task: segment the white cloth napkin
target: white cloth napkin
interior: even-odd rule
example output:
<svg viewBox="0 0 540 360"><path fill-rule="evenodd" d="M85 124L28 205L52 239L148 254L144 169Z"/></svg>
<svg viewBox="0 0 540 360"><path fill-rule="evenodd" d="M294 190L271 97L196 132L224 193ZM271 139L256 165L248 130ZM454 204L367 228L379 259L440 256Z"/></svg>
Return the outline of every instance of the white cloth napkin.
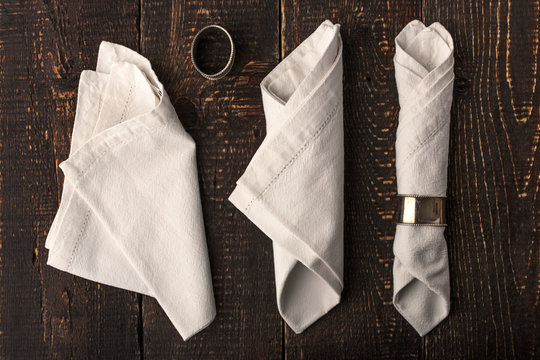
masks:
<svg viewBox="0 0 540 360"><path fill-rule="evenodd" d="M149 61L131 49L103 41L100 47L96 71L82 71L70 155L60 166L66 176L61 204L47 238L46 247L50 250L48 264L62 270L91 280L155 297L183 338L187 339L207 326L215 318L215 307L200 199L195 153L195 143L183 128L167 95L152 69Z"/></svg>
<svg viewBox="0 0 540 360"><path fill-rule="evenodd" d="M427 27L417 19L408 24L396 38L395 72L400 104L399 123L396 139L396 165L398 193L405 195L445 196L447 187L447 174L450 114L454 76L453 42L451 36L445 28L437 22ZM422 336L429 332L448 315L450 307L449 267L446 242L444 236L444 226L425 226L397 225L394 243L394 294L393 301L396 308L415 329Z"/></svg>
<svg viewBox="0 0 540 360"><path fill-rule="evenodd" d="M273 70L261 83L262 96L266 119L267 135L240 179L229 200L266 234L273 240L277 302L280 313L296 334L301 332L339 303L343 284L343 212L344 162L342 87L342 45L338 26L326 20L318 29Z"/></svg>

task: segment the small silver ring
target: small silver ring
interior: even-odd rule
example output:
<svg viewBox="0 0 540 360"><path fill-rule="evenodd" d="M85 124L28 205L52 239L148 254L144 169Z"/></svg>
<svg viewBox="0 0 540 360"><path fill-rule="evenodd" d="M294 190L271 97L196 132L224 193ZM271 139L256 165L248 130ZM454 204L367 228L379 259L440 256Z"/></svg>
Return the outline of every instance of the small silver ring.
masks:
<svg viewBox="0 0 540 360"><path fill-rule="evenodd" d="M226 29L221 26L217 25L209 25L200 30L196 35L192 43L191 50L191 60L196 70L205 78L213 81L218 80L224 77L228 74L232 67L234 62L235 56L235 49L232 37ZM198 65L195 59L198 44L203 34L210 29L217 29L221 31L226 35L229 40L230 44L230 52L228 61L224 68L216 73L212 74L208 74L201 70Z"/></svg>

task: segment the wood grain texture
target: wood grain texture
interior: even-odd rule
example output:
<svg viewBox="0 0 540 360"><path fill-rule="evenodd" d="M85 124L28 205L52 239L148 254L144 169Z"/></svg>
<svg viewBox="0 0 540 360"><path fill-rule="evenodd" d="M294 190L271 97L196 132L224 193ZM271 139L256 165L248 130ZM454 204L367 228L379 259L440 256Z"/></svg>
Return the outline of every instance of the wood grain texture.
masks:
<svg viewBox="0 0 540 360"><path fill-rule="evenodd" d="M29 1L23 2L2 2L0 9L0 122L1 224L0 272L1 280L0 305L0 359L89 358L133 358L139 355L137 331L138 311L137 295L84 280L61 272L46 265L47 253L44 247L45 238L59 203L61 187L63 180L57 164L67 158L75 111L78 79L82 70L95 67L99 42L104 38L137 47L137 3L125 1L122 5L105 7L99 2L90 3Z"/></svg>
<svg viewBox="0 0 540 360"><path fill-rule="evenodd" d="M386 359L533 359L539 357L540 248L538 234L540 227L538 144L540 140L539 49L540 0L456 1L426 0L376 1L225 0L130 0L121 2L37 0L23 2L0 0L0 359L173 359L269 359L381 358ZM78 80L82 70L94 68L101 39L123 44L148 56L167 91L184 126L197 142L198 169L218 316L212 325L184 343L155 299L81 279L46 266L45 238L57 209L64 179L57 165L68 156L76 102ZM346 151L345 286L342 303L300 335L293 334L278 314L275 295L271 241L226 200L266 133L259 84L263 77L326 19L340 23L344 46L344 111ZM452 117L448 194L449 227L446 232L451 267L452 305L450 316L422 339L392 307L392 246L396 219L394 145L399 108L393 70L394 39L404 25L416 17L428 24L437 20L449 29L455 40L456 76ZM237 47L237 59L230 75L217 83L206 81L195 72L189 60L189 48L196 31L213 22L229 28Z"/></svg>
<svg viewBox="0 0 540 360"><path fill-rule="evenodd" d="M539 320L540 276L538 231L540 227L539 185L540 171L538 142L540 135L540 93L536 85L540 78L538 63L540 54L538 50L540 15L540 1L512 1L505 2L425 1L423 13L426 22L440 21L453 35L456 47L455 86L451 124L448 201L449 218L453 219L446 232L451 266L452 310L449 318L431 337L424 340L422 348L426 358L511 358L522 359L539 357Z"/></svg>

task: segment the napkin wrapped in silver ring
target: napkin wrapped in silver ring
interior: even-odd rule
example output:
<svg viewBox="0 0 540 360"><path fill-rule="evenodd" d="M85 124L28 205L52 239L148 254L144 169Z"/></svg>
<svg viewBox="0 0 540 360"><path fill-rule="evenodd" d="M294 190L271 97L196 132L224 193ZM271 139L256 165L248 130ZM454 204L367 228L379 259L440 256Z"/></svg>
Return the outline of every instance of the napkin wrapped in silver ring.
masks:
<svg viewBox="0 0 540 360"><path fill-rule="evenodd" d="M449 266L446 241L444 235L446 221L445 214L445 199L447 187L447 173L450 130L450 115L454 78L453 40L450 34L441 24L435 23L427 27L416 19L408 24L396 38L395 73L400 105L399 122L396 137L396 174L398 194L408 194L401 197L401 213L393 245L394 256L393 279L394 291L393 302L396 308L422 337L441 322L450 312L450 287Z"/></svg>

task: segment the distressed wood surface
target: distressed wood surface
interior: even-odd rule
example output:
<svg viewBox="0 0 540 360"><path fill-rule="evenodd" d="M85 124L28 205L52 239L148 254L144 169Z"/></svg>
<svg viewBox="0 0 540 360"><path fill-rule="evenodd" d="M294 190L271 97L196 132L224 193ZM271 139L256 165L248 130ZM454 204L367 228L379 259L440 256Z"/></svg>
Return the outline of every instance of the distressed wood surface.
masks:
<svg viewBox="0 0 540 360"><path fill-rule="evenodd" d="M463 1L419 0L385 1L215 1L131 0L122 2L33 0L0 2L0 359L161 359L176 358L247 359L406 358L523 359L539 357L540 248L538 238L540 219L538 144L540 140L539 50L540 0ZM68 157L80 71L94 68L101 39L116 42L138 51L151 60L185 127L197 143L198 166L217 311L216 321L185 343L154 299L81 279L46 266L45 238L59 203L63 180L57 164ZM341 304L299 336L283 323L276 307L271 241L226 200L266 133L259 87L260 80L325 19L340 23L344 46L344 106L346 138L346 171L345 288ZM394 39L404 25L416 17L428 24L438 20L452 33L456 47L456 77L452 115L448 194L449 225L446 232L450 261L452 305L450 316L422 339L392 307L392 244L396 218L394 144L399 109L393 71ZM238 49L235 65L229 77L213 84L196 74L189 60L189 46L197 30L214 22L229 28Z"/></svg>
<svg viewBox="0 0 540 360"><path fill-rule="evenodd" d="M119 42L131 47L137 47L138 9L136 1L125 2L115 7L105 7L99 2L90 3L28 1L23 3L15 2L3 2L0 6L0 133L1 139L0 158L1 190L0 307L0 358L5 359L86 358L135 358L140 355L137 327L139 316L137 294L97 284L56 270L46 265L47 252L44 247L45 239L59 203L63 179L57 164L68 156L75 109L79 75L81 71L95 65L99 42L103 39Z"/></svg>

